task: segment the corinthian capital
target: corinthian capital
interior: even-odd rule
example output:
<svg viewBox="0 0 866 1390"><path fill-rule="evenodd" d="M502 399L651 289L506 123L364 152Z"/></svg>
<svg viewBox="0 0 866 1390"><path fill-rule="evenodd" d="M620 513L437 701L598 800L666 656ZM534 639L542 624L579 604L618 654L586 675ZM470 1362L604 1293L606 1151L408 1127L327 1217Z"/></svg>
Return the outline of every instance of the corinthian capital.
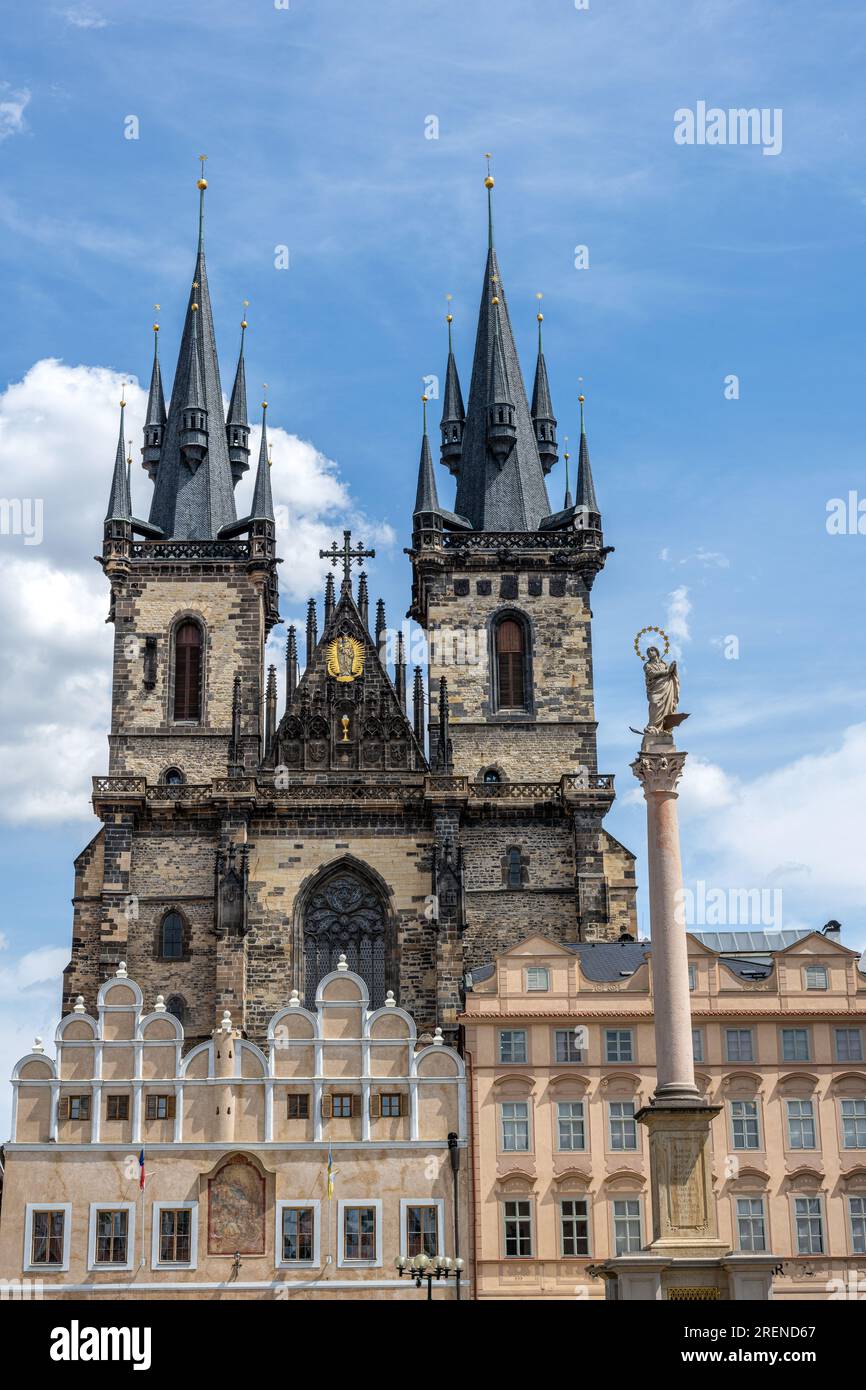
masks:
<svg viewBox="0 0 866 1390"><path fill-rule="evenodd" d="M642 751L631 765L631 769L643 788L645 795L651 792L662 792L673 793L682 774L687 753L674 751L654 752Z"/></svg>

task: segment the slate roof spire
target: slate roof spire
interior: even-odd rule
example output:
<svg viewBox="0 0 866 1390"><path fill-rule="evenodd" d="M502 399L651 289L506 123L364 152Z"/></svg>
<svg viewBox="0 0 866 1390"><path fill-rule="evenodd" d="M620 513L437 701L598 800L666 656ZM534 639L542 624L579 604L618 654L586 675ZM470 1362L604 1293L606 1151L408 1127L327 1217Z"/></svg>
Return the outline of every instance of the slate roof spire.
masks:
<svg viewBox="0 0 866 1390"><path fill-rule="evenodd" d="M239 354L226 423L228 450L233 482L235 486L249 467L249 440L250 428L248 418L244 354L245 332L248 326L245 314L241 322L241 334ZM246 309L247 300L243 304Z"/></svg>
<svg viewBox="0 0 866 1390"><path fill-rule="evenodd" d="M456 363L453 352L452 333L453 316L449 309L446 319L448 327L448 349L443 406L440 428L441 432L440 457L455 477L459 475L465 417L465 411Z"/></svg>
<svg viewBox="0 0 866 1390"><path fill-rule="evenodd" d="M485 181L488 199L488 248L479 313L469 399L465 417L455 510L478 531L534 531L551 511L534 429L515 344L493 235L492 178L489 173ZM495 408L495 417L491 422L489 410ZM503 421L497 417L502 406Z"/></svg>
<svg viewBox="0 0 866 1390"><path fill-rule="evenodd" d="M542 325L544 316L540 309L537 314L538 330L538 350L531 409L531 413L540 460L545 474L549 473L558 459L556 432L556 419L553 413L548 377L542 342Z"/></svg>
<svg viewBox="0 0 866 1390"><path fill-rule="evenodd" d="M439 513L439 503L427 428L427 395L422 395L423 427L416 496L413 516L417 517L421 514Z"/></svg>
<svg viewBox="0 0 866 1390"><path fill-rule="evenodd" d="M258 464L249 521L275 521L273 506L271 480L271 462L268 451L266 421L267 401L262 401L262 429Z"/></svg>
<svg viewBox="0 0 866 1390"><path fill-rule="evenodd" d="M154 352L144 431L144 446L142 450L143 465L152 481L155 479L160 460L166 421L166 411L158 352L159 323L153 323L154 342Z"/></svg>
<svg viewBox="0 0 866 1390"><path fill-rule="evenodd" d="M600 512L591 471L584 416L584 395L579 395L581 425L576 492L576 506L585 510L591 516L600 518Z"/></svg>
<svg viewBox="0 0 866 1390"><path fill-rule="evenodd" d="M105 522L120 521L132 523L132 512L127 461L125 451L125 399L121 399L120 407L119 433L111 486Z"/></svg>
<svg viewBox="0 0 866 1390"><path fill-rule="evenodd" d="M149 519L169 539L213 539L236 519L232 472L229 459L219 369L204 251L204 194L208 184L203 175L199 180L199 220L197 253L168 412ZM191 429L190 403L201 407L194 422L199 428Z"/></svg>

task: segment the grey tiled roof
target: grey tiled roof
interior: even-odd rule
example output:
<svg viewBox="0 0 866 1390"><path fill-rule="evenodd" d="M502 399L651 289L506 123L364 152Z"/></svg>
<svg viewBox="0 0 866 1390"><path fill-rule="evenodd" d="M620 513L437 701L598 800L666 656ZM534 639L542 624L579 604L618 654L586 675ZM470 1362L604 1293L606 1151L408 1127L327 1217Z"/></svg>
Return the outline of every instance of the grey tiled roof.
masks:
<svg viewBox="0 0 866 1390"><path fill-rule="evenodd" d="M579 956L582 971L588 980L598 982L611 982L621 979L624 972L631 974L643 965L650 952L650 943L646 941L579 943L567 945L566 949Z"/></svg>

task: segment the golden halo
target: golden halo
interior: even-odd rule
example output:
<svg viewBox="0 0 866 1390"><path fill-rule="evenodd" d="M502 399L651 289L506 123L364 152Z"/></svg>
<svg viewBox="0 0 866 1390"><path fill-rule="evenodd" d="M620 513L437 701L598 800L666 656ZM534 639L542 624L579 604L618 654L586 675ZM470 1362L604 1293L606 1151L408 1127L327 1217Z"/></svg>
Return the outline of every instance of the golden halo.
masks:
<svg viewBox="0 0 866 1390"><path fill-rule="evenodd" d="M666 657L670 649L670 644L669 639L664 630L657 626L649 626L640 630L634 640L634 649L636 654L642 661L646 661L647 658L641 653L639 643L642 636L648 633L658 633L664 640L664 646L663 657Z"/></svg>

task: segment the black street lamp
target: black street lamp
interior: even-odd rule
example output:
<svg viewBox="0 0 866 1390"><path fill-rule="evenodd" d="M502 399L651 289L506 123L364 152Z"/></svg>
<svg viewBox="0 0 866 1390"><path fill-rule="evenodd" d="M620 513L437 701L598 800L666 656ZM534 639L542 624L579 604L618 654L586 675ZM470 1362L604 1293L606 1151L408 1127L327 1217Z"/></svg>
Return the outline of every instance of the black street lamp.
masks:
<svg viewBox="0 0 866 1390"><path fill-rule="evenodd" d="M447 1256L431 1257L421 1252L412 1258L399 1257L395 1258L395 1266L400 1277L404 1275L414 1278L415 1286L420 1289L425 1281L427 1285L427 1300L432 1302L432 1289L434 1280L454 1278L456 1293L459 1299L461 1275L465 1264L461 1258L453 1259Z"/></svg>

